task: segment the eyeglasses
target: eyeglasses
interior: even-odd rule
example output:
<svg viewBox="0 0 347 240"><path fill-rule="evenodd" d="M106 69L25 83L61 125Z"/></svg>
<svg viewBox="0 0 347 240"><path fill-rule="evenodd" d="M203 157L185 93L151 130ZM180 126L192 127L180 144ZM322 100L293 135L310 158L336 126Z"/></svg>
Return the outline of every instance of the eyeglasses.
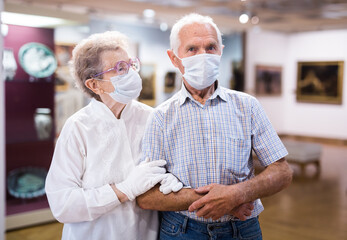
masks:
<svg viewBox="0 0 347 240"><path fill-rule="evenodd" d="M92 76L94 78L104 74L111 71L116 71L117 75L121 75L129 73L128 72L130 67L131 67L136 71L138 72L140 69L140 61L138 58L134 58L129 61L130 62L121 61L117 62L115 66L114 67Z"/></svg>

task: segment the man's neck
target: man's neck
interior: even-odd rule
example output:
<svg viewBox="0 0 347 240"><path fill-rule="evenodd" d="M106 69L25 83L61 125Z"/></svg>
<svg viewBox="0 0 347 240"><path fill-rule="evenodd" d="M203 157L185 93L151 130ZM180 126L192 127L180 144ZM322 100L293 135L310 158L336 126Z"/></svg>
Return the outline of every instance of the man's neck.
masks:
<svg viewBox="0 0 347 240"><path fill-rule="evenodd" d="M188 92L192 95L193 99L194 99L203 105L205 104L208 99L212 96L215 91L217 87L217 81L213 84L210 86L204 89L200 90L198 90L192 87L184 80L183 81L185 86Z"/></svg>

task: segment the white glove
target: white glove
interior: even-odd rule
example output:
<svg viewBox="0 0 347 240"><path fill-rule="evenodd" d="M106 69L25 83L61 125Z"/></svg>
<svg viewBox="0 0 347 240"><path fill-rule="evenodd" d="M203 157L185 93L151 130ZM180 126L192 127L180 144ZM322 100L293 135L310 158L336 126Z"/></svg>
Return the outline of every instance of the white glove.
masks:
<svg viewBox="0 0 347 240"><path fill-rule="evenodd" d="M165 176L166 177L162 180L160 181L161 185L159 188L160 192L161 192L164 194L168 194L172 192L177 192L182 189L183 185L174 175L170 173L166 173Z"/></svg>
<svg viewBox="0 0 347 240"><path fill-rule="evenodd" d="M126 179L122 182L116 185L117 188L127 196L130 201L134 200L138 196L144 193L149 190L165 178L166 169L162 167L167 164L165 160L158 160L149 162L149 158L146 158L146 160L142 162L134 168Z"/></svg>

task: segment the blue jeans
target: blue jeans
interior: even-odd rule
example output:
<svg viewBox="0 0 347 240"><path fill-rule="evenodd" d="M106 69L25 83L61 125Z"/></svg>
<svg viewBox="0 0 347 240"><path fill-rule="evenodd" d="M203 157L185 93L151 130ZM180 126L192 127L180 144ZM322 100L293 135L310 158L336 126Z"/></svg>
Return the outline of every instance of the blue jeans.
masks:
<svg viewBox="0 0 347 240"><path fill-rule="evenodd" d="M190 240L222 240L226 239L231 240L262 240L262 235L259 223L258 218L252 218L248 220L244 221L229 221L220 223L206 223L194 220L187 217L181 214L173 212L162 212L162 216L160 230L160 240L171 240L175 239Z"/></svg>

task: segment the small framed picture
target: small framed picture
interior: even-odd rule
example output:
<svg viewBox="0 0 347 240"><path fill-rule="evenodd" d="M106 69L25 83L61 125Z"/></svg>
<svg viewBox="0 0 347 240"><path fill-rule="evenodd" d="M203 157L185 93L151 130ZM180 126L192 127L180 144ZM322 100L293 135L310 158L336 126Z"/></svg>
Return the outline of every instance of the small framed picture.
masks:
<svg viewBox="0 0 347 240"><path fill-rule="evenodd" d="M150 106L155 106L156 102L155 85L156 87L156 65L154 64L142 63L141 66L140 73L139 73L142 79L142 90L138 99L139 101L144 103Z"/></svg>
<svg viewBox="0 0 347 240"><path fill-rule="evenodd" d="M256 65L255 70L256 71L255 78L256 92L255 90L256 95L271 96L277 96L281 95L282 83L282 67L278 66L277 66Z"/></svg>

